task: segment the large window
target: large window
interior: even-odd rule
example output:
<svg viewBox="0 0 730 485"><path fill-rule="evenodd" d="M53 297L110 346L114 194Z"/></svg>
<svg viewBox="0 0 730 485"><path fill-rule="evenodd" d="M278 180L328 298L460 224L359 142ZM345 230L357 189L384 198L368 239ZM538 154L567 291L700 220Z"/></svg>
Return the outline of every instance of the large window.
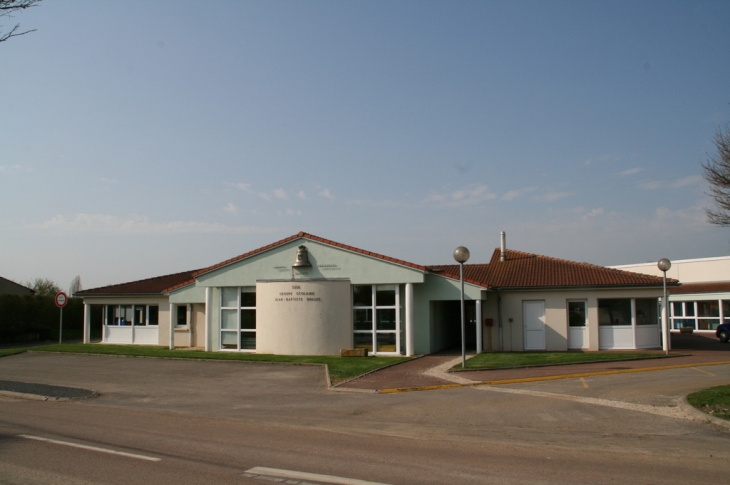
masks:
<svg viewBox="0 0 730 485"><path fill-rule="evenodd" d="M156 305L106 305L104 315L105 315L104 324L111 326L128 326L132 325L139 326L158 326L159 307Z"/></svg>
<svg viewBox="0 0 730 485"><path fill-rule="evenodd" d="M221 335L220 346L221 350L233 350L254 351L256 347L256 294L254 288L222 288L221 295L221 312L220 316L221 328Z"/></svg>
<svg viewBox="0 0 730 485"><path fill-rule="evenodd" d="M599 321L599 325L608 326L630 326L632 323L632 316L631 299L598 299Z"/></svg>
<svg viewBox="0 0 730 485"><path fill-rule="evenodd" d="M398 285L353 285L354 341L355 348L364 348L375 353L400 353L400 295Z"/></svg>
<svg viewBox="0 0 730 485"><path fill-rule="evenodd" d="M670 303L672 328L677 329L688 327L697 330L715 330L719 325L723 317L726 321L730 321L730 301L724 300L704 300L700 301L675 301Z"/></svg>

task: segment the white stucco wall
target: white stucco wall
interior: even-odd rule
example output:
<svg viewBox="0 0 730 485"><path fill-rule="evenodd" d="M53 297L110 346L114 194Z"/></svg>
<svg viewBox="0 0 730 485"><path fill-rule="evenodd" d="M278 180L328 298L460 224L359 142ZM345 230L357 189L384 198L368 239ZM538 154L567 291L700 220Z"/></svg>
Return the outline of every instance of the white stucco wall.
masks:
<svg viewBox="0 0 730 485"><path fill-rule="evenodd" d="M545 301L545 342L547 351L566 351L568 347L568 318L567 305L569 300L586 300L588 346L588 350L599 350L598 300L618 298L661 298L662 288L637 289L578 289L527 291L502 291L503 341L505 351L522 351L524 347L523 318L523 301ZM490 291L490 299L484 309L484 318L494 318L493 337L493 349L499 350L498 324L499 320L496 294Z"/></svg>
<svg viewBox="0 0 730 485"><path fill-rule="evenodd" d="M338 355L341 349L352 348L353 343L352 302L352 293L349 280L331 280L329 281L306 281L260 282L256 285L257 353L289 355Z"/></svg>
<svg viewBox="0 0 730 485"><path fill-rule="evenodd" d="M689 283L713 281L726 281L730 280L730 255L721 257L683 260L672 261L672 266L667 273L667 277L679 280L682 283ZM644 274L658 276L663 276L663 272L658 269L656 262L648 262L646 263L612 266L612 268Z"/></svg>

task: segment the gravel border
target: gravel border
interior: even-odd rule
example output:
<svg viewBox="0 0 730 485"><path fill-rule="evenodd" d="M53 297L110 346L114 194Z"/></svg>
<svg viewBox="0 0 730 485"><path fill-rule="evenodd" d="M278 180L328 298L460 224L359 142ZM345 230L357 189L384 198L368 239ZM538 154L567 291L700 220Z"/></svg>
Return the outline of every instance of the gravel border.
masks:
<svg viewBox="0 0 730 485"><path fill-rule="evenodd" d="M688 403L685 395L677 401L678 406L687 414L698 420L707 422L730 430L730 421L713 416L698 409Z"/></svg>

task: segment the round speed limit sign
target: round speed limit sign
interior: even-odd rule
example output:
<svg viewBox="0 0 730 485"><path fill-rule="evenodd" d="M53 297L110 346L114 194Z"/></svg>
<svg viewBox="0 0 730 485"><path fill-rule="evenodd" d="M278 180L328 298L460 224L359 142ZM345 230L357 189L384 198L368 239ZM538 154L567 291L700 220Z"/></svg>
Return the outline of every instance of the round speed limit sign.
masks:
<svg viewBox="0 0 730 485"><path fill-rule="evenodd" d="M66 293L64 292L58 292L55 296L55 303L57 307L62 308L66 305L68 301L68 297Z"/></svg>

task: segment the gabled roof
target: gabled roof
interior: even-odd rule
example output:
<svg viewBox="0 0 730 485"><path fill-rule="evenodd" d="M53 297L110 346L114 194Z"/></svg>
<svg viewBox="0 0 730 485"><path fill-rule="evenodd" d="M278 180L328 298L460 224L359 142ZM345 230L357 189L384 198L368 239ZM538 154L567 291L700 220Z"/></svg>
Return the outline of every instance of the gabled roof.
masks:
<svg viewBox="0 0 730 485"><path fill-rule="evenodd" d="M384 261L414 269L423 272L430 272L429 268L399 259L387 256L340 243L303 232L299 233L227 260L205 268L127 283L86 290L76 293L81 296L134 294L143 295L159 295L166 294L181 288L194 284L198 276L205 274L262 253L298 239L306 239ZM455 272L437 272L441 276L459 280L458 266ZM464 281L477 286L487 287L478 281L466 277Z"/></svg>
<svg viewBox="0 0 730 485"><path fill-rule="evenodd" d="M24 285L15 282L6 278L0 276L0 286L3 286L7 289L11 288L15 291L19 292L22 294L27 294L31 295L35 294L35 290L31 289Z"/></svg>
<svg viewBox="0 0 730 485"><path fill-rule="evenodd" d="M192 280L192 275L196 270L182 272L125 283L80 291L75 294L80 296L111 295L162 295L168 288L173 287Z"/></svg>
<svg viewBox="0 0 730 485"><path fill-rule="evenodd" d="M662 285L662 278L648 275L613 269L595 265L565 260L512 250L506 250L506 261L500 262L500 249L496 248L489 264L468 264L464 266L465 277L475 280L494 288L507 288L586 287L655 286ZM430 269L458 275L459 269L458 265L429 266ZM677 284L676 280L667 279L669 283Z"/></svg>
<svg viewBox="0 0 730 485"><path fill-rule="evenodd" d="M197 271L193 274L196 277L256 255L277 247L297 239L302 238L311 240L342 249L379 259L425 272L428 271L426 267L398 259L343 244L303 232L297 234L286 238L262 247L251 251L209 267Z"/></svg>
<svg viewBox="0 0 730 485"><path fill-rule="evenodd" d="M294 240L302 238L307 239L331 246L403 266L415 269L424 272L431 272L430 268L403 260L368 251L352 246L347 245L307 233L303 232L299 233L281 240L251 251L209 267L199 270L192 275L196 278L199 276L264 252L290 242ZM436 272L441 276L454 279L459 279L459 272L457 267L456 272ZM465 282L478 286L487 287L481 282L465 277ZM165 291L168 292L191 283L187 282L174 288L169 288Z"/></svg>
<svg viewBox="0 0 730 485"><path fill-rule="evenodd" d="M711 293L730 292L730 281L710 281L712 282L689 283L685 283L680 286L671 289L669 293L673 295L678 294L707 293Z"/></svg>

